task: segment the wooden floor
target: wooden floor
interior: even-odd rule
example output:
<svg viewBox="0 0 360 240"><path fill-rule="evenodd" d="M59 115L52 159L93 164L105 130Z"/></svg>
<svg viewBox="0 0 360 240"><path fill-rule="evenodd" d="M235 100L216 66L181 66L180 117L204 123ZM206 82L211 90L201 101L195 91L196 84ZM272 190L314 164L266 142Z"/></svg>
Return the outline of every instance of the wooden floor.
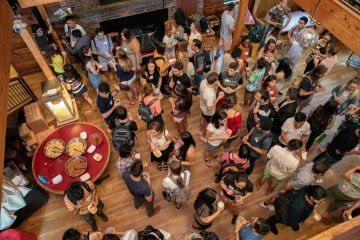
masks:
<svg viewBox="0 0 360 240"><path fill-rule="evenodd" d="M116 169L115 164L118 154L112 149L110 162L106 172L112 176L103 182L98 188L98 194L106 206L104 211L109 217L108 223L97 220L100 231L112 225L119 231L124 231L128 229L142 230L148 224L168 231L173 234L174 239L180 239L183 234L192 230L193 212L193 202L198 192L208 186L219 190L220 188L213 179L215 168L207 168L203 161L203 152L206 146L204 142L200 141L198 136L200 111L199 110L199 98L194 96L194 103L191 111L192 115L189 120L189 130L193 135L197 143L197 162L192 168L191 184L192 196L189 202L179 210L164 200L161 195L161 182L167 173L157 171L155 165L150 165L149 171L151 175L153 187L155 194L155 205L161 205L161 212L152 218L147 218L144 206L135 211L132 199ZM24 222L19 228L35 233L41 239L51 240L60 239L64 231L71 226L87 232L90 227L77 216L73 216L65 207L62 195L50 194L49 203ZM340 82L346 81L360 74L356 70L346 67L345 62L351 51L340 45L339 63L323 83L327 91L319 96L315 97L311 105L316 106L326 101L332 88ZM264 238L268 240L277 239L307 239L332 226L316 222L310 217L302 226L300 231L294 232L284 226L279 226L279 236L269 235ZM273 214L259 207L259 202L266 198L264 187L259 191L255 191L240 214L249 219L254 216L268 217ZM225 210L214 222L213 226L209 230L216 232L222 240L231 238L235 228L230 224L231 216L230 210ZM359 156L349 156L333 167L335 175L329 179L325 179L324 186L326 187L336 182L344 170L356 164L360 164ZM141 153L144 159L150 159L149 147L145 140L146 127L144 123L137 121L139 126L136 142L135 149ZM106 127L99 113L94 114L86 102L82 102L81 109L87 120L105 129ZM40 100L40 81L46 78L39 73L24 77ZM162 102L167 129L175 133L175 127L170 114L170 106L166 98ZM265 160L259 160L250 179L254 180L263 172ZM242 135L246 128L245 120L249 109L243 109L243 122ZM301 72L304 68L305 54L300 62L296 72ZM128 108L133 116L137 116L137 107ZM317 145L309 154L309 160L316 154ZM221 59L213 68L220 69ZM243 91L239 91L239 97L243 99ZM239 142L235 142L231 148L236 148ZM91 96L95 99L93 90ZM119 98L124 99L123 93ZM325 207L320 205L320 209Z"/></svg>

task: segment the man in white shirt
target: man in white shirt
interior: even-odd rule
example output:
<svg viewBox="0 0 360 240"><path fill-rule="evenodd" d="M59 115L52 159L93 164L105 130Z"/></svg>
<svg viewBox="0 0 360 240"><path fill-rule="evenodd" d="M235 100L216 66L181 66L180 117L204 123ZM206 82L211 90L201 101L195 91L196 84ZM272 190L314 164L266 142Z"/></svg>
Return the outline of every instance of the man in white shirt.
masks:
<svg viewBox="0 0 360 240"><path fill-rule="evenodd" d="M80 30L82 36L86 35L86 33L82 26L76 24L75 18L72 16L67 16L65 19L64 31L66 36L67 37L69 42L72 40L72 34L71 34L73 30L78 29L76 30Z"/></svg>
<svg viewBox="0 0 360 240"><path fill-rule="evenodd" d="M287 146L290 140L295 139L301 140L303 143L302 149L305 150L306 143L309 136L311 132L310 128L310 124L306 121L306 115L301 112L297 112L294 117L287 119L284 123L281 128L281 134L278 139L278 145L285 147Z"/></svg>
<svg viewBox="0 0 360 240"><path fill-rule="evenodd" d="M205 79L201 81L200 86L200 107L202 115L200 119L200 139L205 142L207 142L205 135L206 128L205 127L210 121L213 115L215 114L216 106L218 102L222 97L223 99L224 93L220 92L218 97L216 97L218 86L216 82L218 81L218 76L216 72L211 72L208 76L206 80Z"/></svg>
<svg viewBox="0 0 360 240"><path fill-rule="evenodd" d="M276 187L278 185L282 183L288 177L295 172L299 164L300 158L297 152L303 145L302 141L298 139L293 139L288 142L288 147L282 147L278 145L273 146L268 153L267 156L269 160L265 168L263 175L257 179L256 184L258 190L266 181L268 184L268 188L266 191L266 195L270 194Z"/></svg>
<svg viewBox="0 0 360 240"><path fill-rule="evenodd" d="M224 48L224 52L228 52L231 48L232 42L232 34L234 30L234 24L235 24L233 16L235 6L234 2L227 5L227 10L224 11L221 17L221 21L220 36L219 44L217 48L217 52L215 57L214 60L218 60L216 59L218 58L220 53L220 49L223 47Z"/></svg>

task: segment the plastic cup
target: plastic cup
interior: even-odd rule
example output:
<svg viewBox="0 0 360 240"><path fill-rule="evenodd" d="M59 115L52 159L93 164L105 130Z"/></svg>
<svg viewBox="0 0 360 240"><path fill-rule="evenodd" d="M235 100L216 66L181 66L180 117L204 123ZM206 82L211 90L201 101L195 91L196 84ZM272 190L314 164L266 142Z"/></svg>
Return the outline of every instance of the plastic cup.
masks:
<svg viewBox="0 0 360 240"><path fill-rule="evenodd" d="M224 208L225 204L223 203L225 202L219 201L217 205L219 209L220 208Z"/></svg>
<svg viewBox="0 0 360 240"><path fill-rule="evenodd" d="M313 214L315 215L313 216L314 220L318 222L321 221L321 217L322 219L321 215L317 214Z"/></svg>

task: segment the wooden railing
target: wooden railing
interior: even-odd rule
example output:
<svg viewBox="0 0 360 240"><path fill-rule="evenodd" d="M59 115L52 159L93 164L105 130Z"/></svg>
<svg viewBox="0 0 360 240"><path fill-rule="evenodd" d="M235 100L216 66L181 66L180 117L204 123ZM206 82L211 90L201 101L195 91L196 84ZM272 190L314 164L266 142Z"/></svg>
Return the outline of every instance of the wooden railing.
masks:
<svg viewBox="0 0 360 240"><path fill-rule="evenodd" d="M19 78L12 78L14 79L10 79L8 93L7 113L8 115L29 103L33 101L37 101L37 99L24 80L25 79Z"/></svg>

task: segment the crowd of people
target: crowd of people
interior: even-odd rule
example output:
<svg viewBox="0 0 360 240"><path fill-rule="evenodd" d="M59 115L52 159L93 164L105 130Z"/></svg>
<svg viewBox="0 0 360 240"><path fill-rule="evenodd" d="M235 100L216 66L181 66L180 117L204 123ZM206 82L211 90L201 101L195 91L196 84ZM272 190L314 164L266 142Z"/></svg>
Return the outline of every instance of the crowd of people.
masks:
<svg viewBox="0 0 360 240"><path fill-rule="evenodd" d="M127 28L120 33L120 42L116 43L99 28L95 29L95 37L91 40L73 16L66 17L64 45L67 52L79 58L90 84L95 90L97 95L95 103L90 97L79 73L73 66L65 62L64 53L59 53L46 36L47 32L34 24L32 28L41 49L48 57L55 73L77 100L83 97L94 111L99 111L109 129L113 145L119 155L116 166L129 192L133 196L135 210L144 204L149 218L160 212L160 206L155 206L152 183L147 161L134 150L135 138L138 130L137 121L144 121L147 126L146 138L151 154L150 162L156 164L156 170L168 172L162 182L164 199L179 208L189 200L191 168L200 159L195 158L197 145L188 128L188 120L192 108L200 108L199 139L206 143L203 155L204 166L219 168L214 178L221 190L206 188L198 193L194 204L194 217L193 228L202 232L187 234L183 239L219 239L215 233L206 231L227 206L233 214L231 222L234 226L236 239L246 240L261 239L270 232L278 234L276 223L285 224L298 232L302 223L314 212L314 217L318 222L320 217L314 208L329 198L328 213L342 208L345 217L350 218L359 206L360 198L360 167L355 167L346 172L343 180L328 189L321 188L322 177L332 175L331 166L339 162L347 155L359 155L360 124L359 91L360 78L356 77L333 88L328 100L317 106L310 106L315 94L324 94L323 81L336 63L338 49L333 44L330 32L323 35L306 60L306 67L300 81L285 90L284 83L293 82L295 69L303 53L300 38L309 19L304 15L288 33L286 41L280 37L281 30L287 26L291 19L291 12L286 0L281 0L279 4L270 9L265 19L267 23L254 62L252 57L254 49L248 36L243 36L240 45L230 52L235 24L234 13L235 5L230 3L221 18L220 39L215 61L219 58L220 48L224 51L220 74L208 70L206 53L202 46L202 37L198 22L191 23L188 35L179 23L166 30L162 43L157 46L153 56L143 63L139 42ZM108 228L103 234L98 232L95 215L107 223L108 219L103 211L104 204L97 195L96 188L92 182L73 182L65 193L65 205L73 213L80 216L91 225L92 233L84 233L72 228L64 232L64 240L77 240L89 234L95 239L112 240L119 239L119 233L113 228ZM277 188L280 192L261 202L260 206L275 213L269 218L257 216L247 220L241 215L241 210L249 201L250 196L267 184L265 195L270 195ZM171 239L171 233L148 226L138 234L134 229L123 232L123 239ZM252 183L249 178L257 164L259 158L267 158L267 163L261 176ZM168 101L171 106L172 121L176 124L176 131L168 128L167 120L163 116L163 101ZM307 154L317 140L320 154L310 160ZM137 108L140 120L134 121L125 104L130 108ZM185 52L177 52L177 42L189 41ZM239 136L243 117L246 117L247 135ZM289 50L280 59L278 53L279 44ZM127 100L114 100L120 91L125 92ZM239 138L241 142L235 151L228 150ZM192 106L194 98L199 98L199 106ZM300 164L302 160L307 161L305 165ZM307 113L304 108L312 108Z"/></svg>

